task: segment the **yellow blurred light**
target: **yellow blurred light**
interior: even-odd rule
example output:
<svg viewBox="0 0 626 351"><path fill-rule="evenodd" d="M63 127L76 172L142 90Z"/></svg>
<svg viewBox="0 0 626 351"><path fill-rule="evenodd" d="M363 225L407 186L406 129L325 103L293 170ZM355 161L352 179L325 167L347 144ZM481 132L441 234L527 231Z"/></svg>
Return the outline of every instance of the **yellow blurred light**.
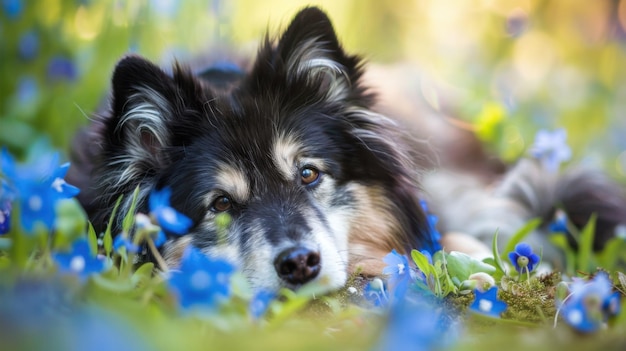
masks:
<svg viewBox="0 0 626 351"><path fill-rule="evenodd" d="M476 133L480 140L487 142L495 140L497 136L498 131L504 120L505 115L505 111L501 104L490 102L485 105L480 113L477 117L475 123Z"/></svg>
<svg viewBox="0 0 626 351"><path fill-rule="evenodd" d="M520 76L530 84L539 84L545 79L557 60L557 55L554 44L549 36L536 31L530 32L522 36L516 43L513 54L513 65Z"/></svg>
<svg viewBox="0 0 626 351"><path fill-rule="evenodd" d="M60 15L61 11L61 5L59 0L51 0L49 1L42 2L38 5L41 6L40 11L37 11L37 14L44 25L49 26L56 24L59 20Z"/></svg>
<svg viewBox="0 0 626 351"><path fill-rule="evenodd" d="M74 20L75 29L79 38L86 40L92 40L100 33L102 26L104 15L104 10L100 7L95 7L89 10L83 5L78 8Z"/></svg>

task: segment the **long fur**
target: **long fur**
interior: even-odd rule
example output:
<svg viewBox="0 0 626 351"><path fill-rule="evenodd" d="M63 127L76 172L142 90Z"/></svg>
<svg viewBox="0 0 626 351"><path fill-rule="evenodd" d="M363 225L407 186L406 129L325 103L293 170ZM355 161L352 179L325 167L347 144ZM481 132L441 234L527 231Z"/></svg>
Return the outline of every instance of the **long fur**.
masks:
<svg viewBox="0 0 626 351"><path fill-rule="evenodd" d="M430 244L424 214L419 203L418 169L412 147L402 141L408 139L392 120L371 110L374 97L361 83L363 66L360 58L346 54L340 46L328 17L319 9L308 8L301 11L277 40L266 37L251 68L224 89L210 80L195 77L187 66L175 65L171 75L140 57L130 55L119 62L113 74L110 106L99 116L93 126L77 138L76 151L84 143L96 145L83 154L76 152L69 178L84 189L81 199L96 227L103 229L118 196L125 195L120 212L130 209L130 194L139 186L139 211L147 211L146 200L152 190L167 186L173 189L172 205L193 220L194 226L183 239L172 238L163 248L165 257L174 265L184 245L195 245L208 254L222 255L237 263L255 286L274 288L282 286L297 287L301 283L285 281L273 271L277 256L292 247L302 247L321 256L321 274L316 278L334 288L343 285L350 269L371 275L380 274L382 257L393 249L404 252ZM233 204L228 213L232 220L224 236L220 236L212 203L221 196L227 196ZM305 186L299 182L299 171L310 166L321 173L319 184Z"/></svg>
<svg viewBox="0 0 626 351"><path fill-rule="evenodd" d="M249 70L240 72L209 70L195 74L185 65L175 64L170 74L139 56L124 57L114 69L110 102L87 130L80 132L75 141L68 181L82 188L80 200L98 230L105 228L116 199L124 195L120 212L129 211L133 190L138 187L138 211L147 212L147 200L153 189L172 188L171 205L194 221L190 232L182 237L170 236L161 252L169 264L176 265L187 245L195 245L208 255L223 255L238 265L253 286L274 289L284 287L296 288L313 279L334 287L342 287L351 271L376 276L382 272L382 257L394 248L403 254L433 244L419 199L424 195L429 196L433 210L441 216L440 231L463 231L486 242L497 228L510 234L527 220L538 215L548 221L556 205L563 205L576 225L583 225L593 211L599 213L598 249L624 218L625 201L615 184L605 177L576 170L556 179L548 178L532 164L522 163L504 176L491 174L490 179L502 179L495 188L480 181L476 170L454 173L447 171L426 174L424 192L419 185L421 169L436 164L425 160L439 159L426 144L414 142L397 122L376 111L377 96L364 84L364 66L361 58L343 52L328 17L316 7L301 10L277 40L266 36ZM285 258L306 262L307 279L285 273L281 264ZM481 152L476 162L467 162L469 150L479 149L475 138L467 137L473 147L463 148L467 155L457 158L442 154L444 160L460 160L465 167L489 163ZM227 229L219 227L216 201L226 199L229 206L224 214L231 218ZM310 185L301 179L312 171L320 176ZM538 240L545 244L546 235L538 233Z"/></svg>

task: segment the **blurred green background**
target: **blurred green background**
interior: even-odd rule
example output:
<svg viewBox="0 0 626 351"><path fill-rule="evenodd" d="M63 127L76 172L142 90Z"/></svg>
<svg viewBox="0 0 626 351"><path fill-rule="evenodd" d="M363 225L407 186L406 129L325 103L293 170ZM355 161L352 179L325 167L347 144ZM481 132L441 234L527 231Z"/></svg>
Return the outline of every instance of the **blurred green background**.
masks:
<svg viewBox="0 0 626 351"><path fill-rule="evenodd" d="M15 153L22 154L36 141L45 136L55 148L66 151L74 133L105 100L112 67L123 54L134 52L161 63L195 57L199 54L216 51L250 55L267 29L273 34L285 26L298 9L308 4L318 4L329 13L348 51L362 54L373 62L410 64L427 73L431 81L454 92L454 115L477 125L485 141L504 158L511 160L525 153L538 129L566 128L576 161L604 168L621 181L626 178L626 0L571 0L549 1L519 0L416 0L412 1L348 0L343 1L243 0L226 1L126 0L0 0L0 145L6 145Z"/></svg>

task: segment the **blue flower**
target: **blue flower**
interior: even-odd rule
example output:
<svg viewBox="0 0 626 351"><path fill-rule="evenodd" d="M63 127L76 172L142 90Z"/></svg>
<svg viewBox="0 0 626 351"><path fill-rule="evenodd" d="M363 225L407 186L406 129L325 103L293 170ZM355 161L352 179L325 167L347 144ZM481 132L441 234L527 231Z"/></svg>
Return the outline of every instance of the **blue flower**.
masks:
<svg viewBox="0 0 626 351"><path fill-rule="evenodd" d="M529 272L533 271L535 265L539 263L540 257L533 252L532 248L529 244L525 243L520 243L515 246L515 250L507 255L515 268L520 273L524 271Z"/></svg>
<svg viewBox="0 0 626 351"><path fill-rule="evenodd" d="M613 293L612 289L612 285L606 274L601 273L596 275L593 279L587 282L580 280L576 280L572 285L570 290L571 294L562 302L556 301L560 305L560 312L567 324L579 331L585 333L593 332L599 329L608 318L612 317L619 312L619 293Z"/></svg>
<svg viewBox="0 0 626 351"><path fill-rule="evenodd" d="M11 217L11 213L12 207L11 202L13 198L13 195L7 183L2 179L0 179L0 235L6 234L10 231Z"/></svg>
<svg viewBox="0 0 626 351"><path fill-rule="evenodd" d="M78 76L78 72L75 63L70 59L66 57L62 56L54 56L49 62L47 68L47 77L50 82L71 81L75 80Z"/></svg>
<svg viewBox="0 0 626 351"><path fill-rule="evenodd" d="M390 309L389 321L379 341L375 350L412 351L422 351L444 348L454 341L454 330L446 325L445 319L441 309L424 302L415 302L404 300Z"/></svg>
<svg viewBox="0 0 626 351"><path fill-rule="evenodd" d="M56 192L57 196L62 199L70 198L74 197L79 194L80 190L76 187L67 183L64 179L70 167L70 163L65 163L54 170L51 177L52 181L51 186Z"/></svg>
<svg viewBox="0 0 626 351"><path fill-rule="evenodd" d="M442 248L440 243L441 235L436 228L438 220L437 216L430 213L429 214L427 202L423 200L420 200L420 204L426 215L428 226L429 241L425 249L431 253L431 254L441 250Z"/></svg>
<svg viewBox="0 0 626 351"><path fill-rule="evenodd" d="M552 132L542 130L538 131L535 138L535 141L530 150L530 152L534 158L538 159L545 168L550 171L555 172L558 170L561 163L569 160L572 155L571 150L566 142L567 134L564 129L559 129Z"/></svg>
<svg viewBox="0 0 626 351"><path fill-rule="evenodd" d="M78 275L82 280L93 274L101 272L105 269L105 260L97 257L92 256L89 244L86 239L79 239L73 243L71 251L66 253L54 253L53 257L62 272Z"/></svg>
<svg viewBox="0 0 626 351"><path fill-rule="evenodd" d="M153 239L154 245L158 248L160 248L167 240L167 238L164 232L162 231L158 231L155 238Z"/></svg>
<svg viewBox="0 0 626 351"><path fill-rule="evenodd" d="M178 298L180 304L183 309L189 309L194 306L202 306L213 309L221 302L229 297L231 293L230 278L234 270L233 266L225 260L209 258L193 246L188 246L184 252L181 262L181 266L179 270L171 271L168 281L169 287Z"/></svg>
<svg viewBox="0 0 626 351"><path fill-rule="evenodd" d="M30 164L18 166L13 158L6 149L2 149L0 156L0 168L6 177L12 190L19 201L20 207L20 216L22 227L29 233L33 231L36 223L41 221L49 230L53 227L55 216L55 206L58 200L74 197L79 192L77 188L66 183L64 179L70 164L58 165L59 157L58 153L41 156Z"/></svg>
<svg viewBox="0 0 626 351"><path fill-rule="evenodd" d="M276 297L276 293L272 291L264 290L259 290L252 298L249 304L249 311L252 318L256 320L262 317L266 312L270 304Z"/></svg>
<svg viewBox="0 0 626 351"><path fill-rule="evenodd" d="M22 35L19 41L18 46L18 53L21 58L26 61L32 60L37 56L39 49L39 39L35 31L29 31Z"/></svg>
<svg viewBox="0 0 626 351"><path fill-rule="evenodd" d="M409 262L406 256L400 254L394 249L382 259L387 264L382 273L388 276L388 278L390 289L393 293L394 297L400 298L406 291L411 278Z"/></svg>
<svg viewBox="0 0 626 351"><path fill-rule="evenodd" d="M2 7L4 12L8 18L13 19L17 19L22 14L23 10L23 5L21 0L2 0Z"/></svg>
<svg viewBox="0 0 626 351"><path fill-rule="evenodd" d="M475 297L475 301L470 305L470 310L482 314L495 317L500 317L500 314L505 311L507 307L506 303L502 301L497 299L497 293L498 289L495 287L493 287L488 290L484 292L477 290L474 291Z"/></svg>
<svg viewBox="0 0 626 351"><path fill-rule="evenodd" d="M6 234L10 231L11 213L11 204L9 201L5 201L0 199L0 235Z"/></svg>
<svg viewBox="0 0 626 351"><path fill-rule="evenodd" d="M127 253L137 253L140 251L140 247L136 244L135 244L127 237L121 234L120 234L115 237L113 244L113 248L117 251L119 251L121 247L125 248Z"/></svg>
<svg viewBox="0 0 626 351"><path fill-rule="evenodd" d="M566 213L562 210L561 211L560 209L555 212L554 219L549 225L549 229L551 232L558 233L569 233L568 224L568 217Z"/></svg>
<svg viewBox="0 0 626 351"><path fill-rule="evenodd" d="M364 290L363 295L366 301L370 303L375 307L386 307L389 302L388 297L385 291L385 287L383 282L380 278L376 278L368 282Z"/></svg>
<svg viewBox="0 0 626 351"><path fill-rule="evenodd" d="M180 235L187 233L192 224L192 220L183 214L175 210L170 204L171 189L168 186L159 191L153 190L149 198L149 207L150 213L154 216L161 227L168 232Z"/></svg>

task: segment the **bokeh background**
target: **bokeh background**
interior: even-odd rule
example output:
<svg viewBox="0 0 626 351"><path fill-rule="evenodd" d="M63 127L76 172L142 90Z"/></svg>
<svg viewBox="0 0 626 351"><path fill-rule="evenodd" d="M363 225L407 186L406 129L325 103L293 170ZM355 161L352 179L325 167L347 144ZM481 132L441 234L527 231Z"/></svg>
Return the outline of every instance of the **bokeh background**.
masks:
<svg viewBox="0 0 626 351"><path fill-rule="evenodd" d="M165 65L174 59L185 60L202 54L229 53L236 55L251 55L265 32L276 33L287 24L298 9L308 4L318 4L329 13L347 50L364 55L371 62L391 65L400 63L415 67L429 78L414 85L427 101L452 100L445 112L474 125L487 145L506 160L513 160L526 152L538 129L566 128L576 162L602 167L621 181L626 181L626 0L570 0L550 1L528 0L385 0L302 1L286 0L197 0L180 1L172 0L0 0L0 144L23 156L36 141L47 140L51 147L66 151L77 128L87 124L90 116L105 100L112 68L121 55L133 52ZM432 110L440 108L439 103L431 103Z"/></svg>

